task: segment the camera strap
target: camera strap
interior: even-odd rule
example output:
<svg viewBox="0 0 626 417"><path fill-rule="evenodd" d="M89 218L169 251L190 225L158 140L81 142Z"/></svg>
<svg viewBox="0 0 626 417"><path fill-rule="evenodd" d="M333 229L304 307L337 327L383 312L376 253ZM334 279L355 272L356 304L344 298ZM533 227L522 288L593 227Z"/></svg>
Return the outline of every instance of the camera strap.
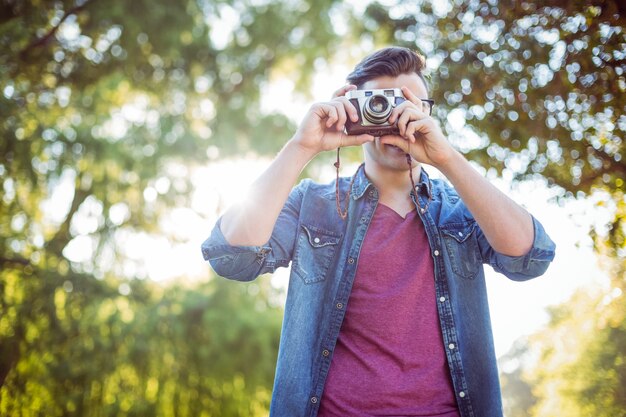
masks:
<svg viewBox="0 0 626 417"><path fill-rule="evenodd" d="M345 211L341 206L339 188L339 171L341 162L340 161L340 151L341 147L337 147L337 158L334 164L336 171L336 184L335 188L336 206L337 212L343 221L347 218L350 194L355 180L359 171L364 165L361 164L351 179L350 184L346 192L345 198L346 202ZM429 190L428 199L424 207L422 208L417 194L416 187L413 177L413 173L410 152L410 141L409 143L409 153L406 154L406 158L409 169L409 174L412 187L411 195L413 196L416 203L422 214L427 210L432 197Z"/></svg>
<svg viewBox="0 0 626 417"><path fill-rule="evenodd" d="M355 173L352 178L345 197L346 203L345 212L341 207L339 192L339 179L340 157L340 151L341 147L337 147L337 158L334 164L336 168L336 191L335 189L336 205L337 211L342 220L347 219L349 201L351 190L358 173L362 165L361 164Z"/></svg>
<svg viewBox="0 0 626 417"><path fill-rule="evenodd" d="M412 186L411 194L412 194L419 209L421 213L425 213L428 208L430 202L432 198L430 191L430 189L428 193L428 198L426 203L424 207L422 208L418 197L415 183L413 177L412 165L411 160L410 151L411 143L409 140L408 145L408 152L406 155L407 164L409 165L409 174Z"/></svg>

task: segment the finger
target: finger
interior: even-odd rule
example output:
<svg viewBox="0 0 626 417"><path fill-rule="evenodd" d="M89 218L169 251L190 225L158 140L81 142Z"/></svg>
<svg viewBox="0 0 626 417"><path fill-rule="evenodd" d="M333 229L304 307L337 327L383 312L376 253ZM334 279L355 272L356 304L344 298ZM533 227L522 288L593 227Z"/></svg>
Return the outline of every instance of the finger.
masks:
<svg viewBox="0 0 626 417"><path fill-rule="evenodd" d="M351 146L356 146L361 145L365 143L374 141L374 136L367 134L362 134L360 135L344 135L342 142L342 147Z"/></svg>
<svg viewBox="0 0 626 417"><path fill-rule="evenodd" d="M420 99L407 87L402 85L401 90L404 95L406 99L418 106L418 108L422 109L422 103Z"/></svg>
<svg viewBox="0 0 626 417"><path fill-rule="evenodd" d="M352 84L348 84L335 91L332 96L332 98L335 98L343 96L349 91L357 89L357 86Z"/></svg>
<svg viewBox="0 0 626 417"><path fill-rule="evenodd" d="M398 125L401 135L404 137L406 129L408 125L411 121L421 120L427 117L424 113L412 107L410 108L406 108L400 116L398 120Z"/></svg>
<svg viewBox="0 0 626 417"><path fill-rule="evenodd" d="M381 144L386 145L392 145L396 146L405 152L409 152L409 142L406 140L397 136L388 135L386 136L381 137L380 142Z"/></svg>
<svg viewBox="0 0 626 417"><path fill-rule="evenodd" d="M344 109L351 121L356 122L358 121L358 114L356 108L349 99L344 96L345 97L339 97L333 100L342 103L344 107Z"/></svg>
<svg viewBox="0 0 626 417"><path fill-rule="evenodd" d="M329 104L324 104L321 108L324 114L324 115L327 119L325 124L327 128L329 128L338 121L338 116L337 111L335 107Z"/></svg>
<svg viewBox="0 0 626 417"><path fill-rule="evenodd" d="M409 123L408 123L406 127L405 133L403 136L413 143L415 142L415 137L414 135L417 128L416 126L416 122L414 121Z"/></svg>
<svg viewBox="0 0 626 417"><path fill-rule="evenodd" d="M425 126L426 122L425 120L417 120L411 122L407 124L406 130L404 136L408 139L413 143L417 142L416 141L416 134L419 134L423 128Z"/></svg>
<svg viewBox="0 0 626 417"><path fill-rule="evenodd" d="M408 108L415 108L415 104L407 100L405 100L399 105L394 108L391 113L388 119L390 124L391 123L395 123L395 122L400 115Z"/></svg>
<svg viewBox="0 0 626 417"><path fill-rule="evenodd" d="M334 101L330 104L335 108L337 115L337 120L336 129L339 131L343 131L347 117L345 109L343 103L336 101Z"/></svg>
<svg viewBox="0 0 626 417"><path fill-rule="evenodd" d="M401 89L406 98L411 102L414 103L418 110L425 113L425 114L430 115L430 112L424 107L424 103L421 98L420 98L411 90L408 87L404 86Z"/></svg>

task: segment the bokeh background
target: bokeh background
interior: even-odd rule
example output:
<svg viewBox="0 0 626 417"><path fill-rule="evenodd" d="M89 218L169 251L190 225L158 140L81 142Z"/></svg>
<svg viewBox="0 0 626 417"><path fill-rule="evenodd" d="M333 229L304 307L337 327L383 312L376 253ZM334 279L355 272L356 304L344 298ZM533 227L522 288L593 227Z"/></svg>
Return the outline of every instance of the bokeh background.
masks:
<svg viewBox="0 0 626 417"><path fill-rule="evenodd" d="M246 188L291 135L310 102L329 98L355 63L378 47L402 44L426 54L436 113L451 142L485 175L533 211L559 245L556 261L546 276L528 283L511 283L490 273L488 277L506 416L626 416L626 201L624 196L626 111L626 5L620 0L589 1L433 0L367 2L324 0L36 1L0 0L0 410L1 416L264 416L268 412L288 271L247 283L233 283L216 276L201 259L199 245L228 204L245 198ZM320 180L332 179L332 155L320 155L302 174ZM345 175L351 175L361 156L359 148L344 151Z"/></svg>

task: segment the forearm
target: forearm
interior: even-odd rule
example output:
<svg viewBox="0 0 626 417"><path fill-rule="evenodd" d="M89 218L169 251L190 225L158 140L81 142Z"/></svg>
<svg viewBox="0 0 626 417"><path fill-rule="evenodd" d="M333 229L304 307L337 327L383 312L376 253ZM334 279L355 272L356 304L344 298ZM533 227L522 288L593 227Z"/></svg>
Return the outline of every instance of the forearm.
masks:
<svg viewBox="0 0 626 417"><path fill-rule="evenodd" d="M228 209L221 220L221 230L228 242L233 245L259 246L268 242L277 219L287 199L301 172L306 165L315 155L303 149L291 139L283 148L268 168L252 185L250 193L244 201Z"/></svg>
<svg viewBox="0 0 626 417"><path fill-rule="evenodd" d="M527 254L533 244L534 234L532 218L528 212L508 197L477 172L461 154L455 151L446 163L438 167L451 182L478 223L493 249L502 254L512 256L521 256Z"/></svg>

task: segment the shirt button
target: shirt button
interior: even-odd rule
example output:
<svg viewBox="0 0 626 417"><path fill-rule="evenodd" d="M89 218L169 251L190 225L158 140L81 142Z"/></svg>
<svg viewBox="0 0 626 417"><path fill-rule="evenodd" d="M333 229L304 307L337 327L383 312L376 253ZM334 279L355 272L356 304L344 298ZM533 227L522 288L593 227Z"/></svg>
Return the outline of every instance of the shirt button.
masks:
<svg viewBox="0 0 626 417"><path fill-rule="evenodd" d="M322 353L322 354L324 357L328 357L330 353L329 350L325 349L324 349Z"/></svg>
<svg viewBox="0 0 626 417"><path fill-rule="evenodd" d="M318 401L317 397L311 397L310 401L312 402L310 403L316 404Z"/></svg>
<svg viewBox="0 0 626 417"><path fill-rule="evenodd" d="M423 215L424 214L426 210L423 208L421 208L420 211Z"/></svg>
<svg viewBox="0 0 626 417"><path fill-rule="evenodd" d="M442 296L442 297L439 298L440 303L441 302L445 302L446 298Z"/></svg>
<svg viewBox="0 0 626 417"><path fill-rule="evenodd" d="M351 256L348 260L349 265L350 264L353 264L354 262L354 260Z"/></svg>
<svg viewBox="0 0 626 417"><path fill-rule="evenodd" d="M435 250L434 253L435 256L439 256L440 252L437 250Z"/></svg>
<svg viewBox="0 0 626 417"><path fill-rule="evenodd" d="M462 391L460 392L459 393L459 397L463 398L465 397L465 393L466 392Z"/></svg>
<svg viewBox="0 0 626 417"><path fill-rule="evenodd" d="M317 236L315 239L314 237L314 242L317 243L321 242L320 241L320 240Z"/></svg>
<svg viewBox="0 0 626 417"><path fill-rule="evenodd" d="M448 347L449 347L449 349L453 350L455 347L456 346L452 343L450 343Z"/></svg>
<svg viewBox="0 0 626 417"><path fill-rule="evenodd" d="M341 309L343 308L343 304L341 303L337 303L336 306L337 309Z"/></svg>

